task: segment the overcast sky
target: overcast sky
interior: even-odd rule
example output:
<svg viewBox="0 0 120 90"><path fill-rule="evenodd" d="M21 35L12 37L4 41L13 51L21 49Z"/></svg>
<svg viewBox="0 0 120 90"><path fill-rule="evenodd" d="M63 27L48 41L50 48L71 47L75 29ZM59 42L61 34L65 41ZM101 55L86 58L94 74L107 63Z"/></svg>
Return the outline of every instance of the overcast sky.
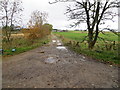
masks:
<svg viewBox="0 0 120 90"><path fill-rule="evenodd" d="M23 2L24 11L23 12L23 24L25 25L28 21L30 17L32 11L33 12L35 10L44 11L48 13L48 23L52 24L54 28L58 28L63 29L69 28L68 27L70 23L71 22L67 20L69 19L64 14L66 10L66 6L70 4L66 3L62 3L50 4L48 2L50 1L51 2L55 0L22 0Z"/></svg>
<svg viewBox="0 0 120 90"><path fill-rule="evenodd" d="M52 24L53 26L53 28L62 29L72 29L70 30L75 29L77 28L70 28L68 27L70 23L71 24L73 22L69 21L68 20L68 19L66 15L63 14L66 12L66 6L72 4L70 5L74 4L72 2L66 3L60 2L62 3L58 2L60 3L51 4L47 3L50 1L51 2L56 0L22 0L24 9L23 14L23 25L26 26L26 25L29 20L31 13L35 10L43 11L47 12L49 16L48 19L48 23ZM118 24L117 19L116 17L116 23L110 22L107 23L107 25L111 25L109 26L116 29L118 28ZM78 29L83 28L86 26L82 24L78 27L80 28Z"/></svg>

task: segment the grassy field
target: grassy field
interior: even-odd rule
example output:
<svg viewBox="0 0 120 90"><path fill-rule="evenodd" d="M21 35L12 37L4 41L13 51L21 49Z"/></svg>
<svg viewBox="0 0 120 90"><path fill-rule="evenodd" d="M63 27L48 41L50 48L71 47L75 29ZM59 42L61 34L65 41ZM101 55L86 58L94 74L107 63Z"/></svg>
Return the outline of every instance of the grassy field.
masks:
<svg viewBox="0 0 120 90"><path fill-rule="evenodd" d="M105 63L115 64L116 65L120 65L120 62L118 56L118 36L110 32L105 32L105 34L100 34L96 44L93 50L89 50L88 48L87 39L85 39L85 37L86 35L87 37L87 32L83 31L72 31L68 32L54 32L54 35L55 33L58 37L62 38L63 41L65 45L66 45L72 50L78 53L86 55L97 60L101 61ZM77 47L76 44L78 41L79 43L79 44ZM84 39L86 40L83 42L82 42L83 40ZM115 45L113 45L114 43L115 41ZM100 38L102 37L103 39Z"/></svg>
<svg viewBox="0 0 120 90"><path fill-rule="evenodd" d="M10 56L18 54L29 50L33 49L37 47L39 47L43 45L48 43L50 39L49 38L48 40L49 36L43 38L31 40L24 38L24 35L20 33L21 34L12 34L12 41L11 42L7 42L7 44L3 39L2 43L2 47L4 51L3 56ZM16 51L14 52L12 52L12 49L16 49Z"/></svg>

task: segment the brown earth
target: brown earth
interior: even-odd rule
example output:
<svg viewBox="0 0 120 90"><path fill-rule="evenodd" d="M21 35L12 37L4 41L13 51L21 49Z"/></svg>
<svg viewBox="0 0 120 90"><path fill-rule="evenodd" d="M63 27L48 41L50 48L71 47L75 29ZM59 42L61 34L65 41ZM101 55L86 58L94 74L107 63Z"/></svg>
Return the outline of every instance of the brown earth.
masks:
<svg viewBox="0 0 120 90"><path fill-rule="evenodd" d="M3 58L3 80L2 82L3 88L117 88L118 86L118 68L111 65L107 65L88 58L84 56L80 55L77 54L69 50L65 47L62 47L62 43L57 37L53 36L52 37L52 41L48 44L46 45L21 54L17 55L11 57Z"/></svg>

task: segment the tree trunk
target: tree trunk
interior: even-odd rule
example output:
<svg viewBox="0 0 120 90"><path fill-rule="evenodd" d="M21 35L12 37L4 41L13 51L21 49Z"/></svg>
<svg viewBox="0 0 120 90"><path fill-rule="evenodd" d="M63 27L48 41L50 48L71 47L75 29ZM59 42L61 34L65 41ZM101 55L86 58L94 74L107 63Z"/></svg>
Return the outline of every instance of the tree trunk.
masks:
<svg viewBox="0 0 120 90"><path fill-rule="evenodd" d="M89 49L93 49L95 45L96 41L90 41L92 42L88 43L88 47Z"/></svg>
<svg viewBox="0 0 120 90"><path fill-rule="evenodd" d="M93 48L93 30L89 29L91 30L88 30L88 38L89 36L88 44L88 48L91 49Z"/></svg>
<svg viewBox="0 0 120 90"><path fill-rule="evenodd" d="M97 25L96 30L95 36L93 36L94 32L93 34L93 30L89 30L88 35L89 38L88 43L88 47L89 49L93 49L97 40L99 32L98 34L98 27Z"/></svg>

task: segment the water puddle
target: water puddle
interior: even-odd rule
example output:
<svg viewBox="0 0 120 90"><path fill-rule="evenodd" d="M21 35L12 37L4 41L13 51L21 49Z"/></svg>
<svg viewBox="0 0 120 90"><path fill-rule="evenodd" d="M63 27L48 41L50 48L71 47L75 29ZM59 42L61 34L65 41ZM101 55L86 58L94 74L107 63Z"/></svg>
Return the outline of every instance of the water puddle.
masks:
<svg viewBox="0 0 120 90"><path fill-rule="evenodd" d="M58 43L61 41L57 40Z"/></svg>
<svg viewBox="0 0 120 90"><path fill-rule="evenodd" d="M60 46L63 44L59 43L56 45Z"/></svg>
<svg viewBox="0 0 120 90"><path fill-rule="evenodd" d="M54 63L58 60L54 59L56 58L50 57L46 59L45 62L48 63Z"/></svg>
<svg viewBox="0 0 120 90"><path fill-rule="evenodd" d="M85 61L87 60L81 59L81 61Z"/></svg>
<svg viewBox="0 0 120 90"><path fill-rule="evenodd" d="M83 59L86 59L84 58L86 57L82 56Z"/></svg>
<svg viewBox="0 0 120 90"><path fill-rule="evenodd" d="M55 41L57 40L52 40L53 43L57 42Z"/></svg>
<svg viewBox="0 0 120 90"><path fill-rule="evenodd" d="M59 46L55 48L58 48L56 49L63 50L67 50L66 47L62 46Z"/></svg>

